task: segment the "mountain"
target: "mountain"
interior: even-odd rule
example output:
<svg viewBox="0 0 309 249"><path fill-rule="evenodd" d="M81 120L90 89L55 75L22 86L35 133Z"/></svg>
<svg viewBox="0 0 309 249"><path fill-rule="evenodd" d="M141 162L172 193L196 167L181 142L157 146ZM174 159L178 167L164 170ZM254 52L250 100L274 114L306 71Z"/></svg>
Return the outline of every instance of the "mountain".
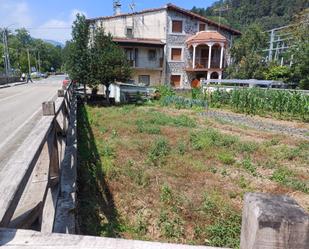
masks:
<svg viewBox="0 0 309 249"><path fill-rule="evenodd" d="M221 22L229 25L241 30L243 30L252 23L256 23L262 26L263 30L267 30L278 27L288 25L296 14L309 7L309 0L220 0L213 3L213 5L207 8L203 8L193 7L192 11L199 14L218 21L219 9L222 9L221 14Z"/></svg>
<svg viewBox="0 0 309 249"><path fill-rule="evenodd" d="M60 46L62 49L65 45L63 43L56 41L52 40L44 39L44 41L51 44L55 46Z"/></svg>

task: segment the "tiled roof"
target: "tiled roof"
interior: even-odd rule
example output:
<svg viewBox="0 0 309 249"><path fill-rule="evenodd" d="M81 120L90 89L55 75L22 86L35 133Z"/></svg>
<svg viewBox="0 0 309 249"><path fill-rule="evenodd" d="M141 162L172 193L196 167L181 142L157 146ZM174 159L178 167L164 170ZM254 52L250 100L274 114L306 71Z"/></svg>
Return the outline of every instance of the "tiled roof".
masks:
<svg viewBox="0 0 309 249"><path fill-rule="evenodd" d="M88 19L89 22L93 22L99 20L105 20L122 17L130 16L138 14L142 14L147 13L156 12L167 9L176 11L188 16L198 19L200 21L210 24L214 26L219 27L224 30L228 31L234 34L235 35L241 35L241 32L226 25L219 24L205 17L192 12L169 3L165 7L149 9L133 13L119 14L121 15L111 16L100 17L96 18Z"/></svg>
<svg viewBox="0 0 309 249"><path fill-rule="evenodd" d="M143 44L160 45L165 45L165 43L158 39L150 39L134 38L120 38L114 37L113 40L114 42L121 43L138 43Z"/></svg>
<svg viewBox="0 0 309 249"><path fill-rule="evenodd" d="M227 39L222 35L219 32L215 31L201 31L189 38L186 42L188 45L192 45L193 43L210 42L223 42L223 43L227 42Z"/></svg>

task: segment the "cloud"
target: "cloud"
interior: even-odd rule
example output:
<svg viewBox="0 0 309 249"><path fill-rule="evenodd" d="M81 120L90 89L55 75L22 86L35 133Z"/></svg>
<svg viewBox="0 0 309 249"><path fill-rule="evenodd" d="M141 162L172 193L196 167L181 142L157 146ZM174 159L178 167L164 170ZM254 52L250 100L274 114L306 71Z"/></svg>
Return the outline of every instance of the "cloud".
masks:
<svg viewBox="0 0 309 249"><path fill-rule="evenodd" d="M18 2L10 0L0 0L0 18L1 26L5 27L14 24L13 28L17 26L27 26L32 25L33 21L31 15L29 6L27 2L25 1L18 1Z"/></svg>
<svg viewBox="0 0 309 249"><path fill-rule="evenodd" d="M73 9L68 16L68 18L64 19L51 19L47 21L38 27L31 30L31 33L34 37L44 39L59 41L63 43L66 41L71 39L71 27L78 13L82 14L86 16L86 13L82 11L75 9Z"/></svg>

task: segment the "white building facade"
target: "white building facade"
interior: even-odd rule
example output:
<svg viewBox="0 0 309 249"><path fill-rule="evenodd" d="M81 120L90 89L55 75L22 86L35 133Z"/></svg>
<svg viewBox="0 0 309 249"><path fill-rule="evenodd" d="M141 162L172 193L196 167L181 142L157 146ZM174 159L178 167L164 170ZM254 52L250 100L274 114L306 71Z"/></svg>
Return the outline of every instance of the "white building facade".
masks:
<svg viewBox="0 0 309 249"><path fill-rule="evenodd" d="M114 16L89 19L89 23L94 27L103 27L107 33L111 33L115 42L123 48L133 69L132 82L153 85L168 84L176 88L189 88L198 85L199 80L205 78L221 78L224 68L228 64L229 58L229 47L231 46L234 36L240 35L239 31L223 25L220 25L206 18L171 4L169 4L161 8L153 9L127 14L119 14Z"/></svg>

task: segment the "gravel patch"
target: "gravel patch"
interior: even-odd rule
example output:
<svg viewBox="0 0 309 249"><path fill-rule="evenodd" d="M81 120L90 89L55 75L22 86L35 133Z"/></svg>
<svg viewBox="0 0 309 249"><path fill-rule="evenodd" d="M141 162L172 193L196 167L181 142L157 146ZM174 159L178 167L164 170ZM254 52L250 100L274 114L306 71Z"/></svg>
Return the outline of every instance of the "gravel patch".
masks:
<svg viewBox="0 0 309 249"><path fill-rule="evenodd" d="M241 115L243 114L229 113L212 110L209 110L209 111L201 113L202 116L214 118L218 118L224 121L229 122L235 124L244 125L248 127L256 129L265 131L269 131L277 133L286 134L286 135L300 137L305 139L309 139L309 130L307 129L298 128L280 124L266 120L259 120L251 116Z"/></svg>

